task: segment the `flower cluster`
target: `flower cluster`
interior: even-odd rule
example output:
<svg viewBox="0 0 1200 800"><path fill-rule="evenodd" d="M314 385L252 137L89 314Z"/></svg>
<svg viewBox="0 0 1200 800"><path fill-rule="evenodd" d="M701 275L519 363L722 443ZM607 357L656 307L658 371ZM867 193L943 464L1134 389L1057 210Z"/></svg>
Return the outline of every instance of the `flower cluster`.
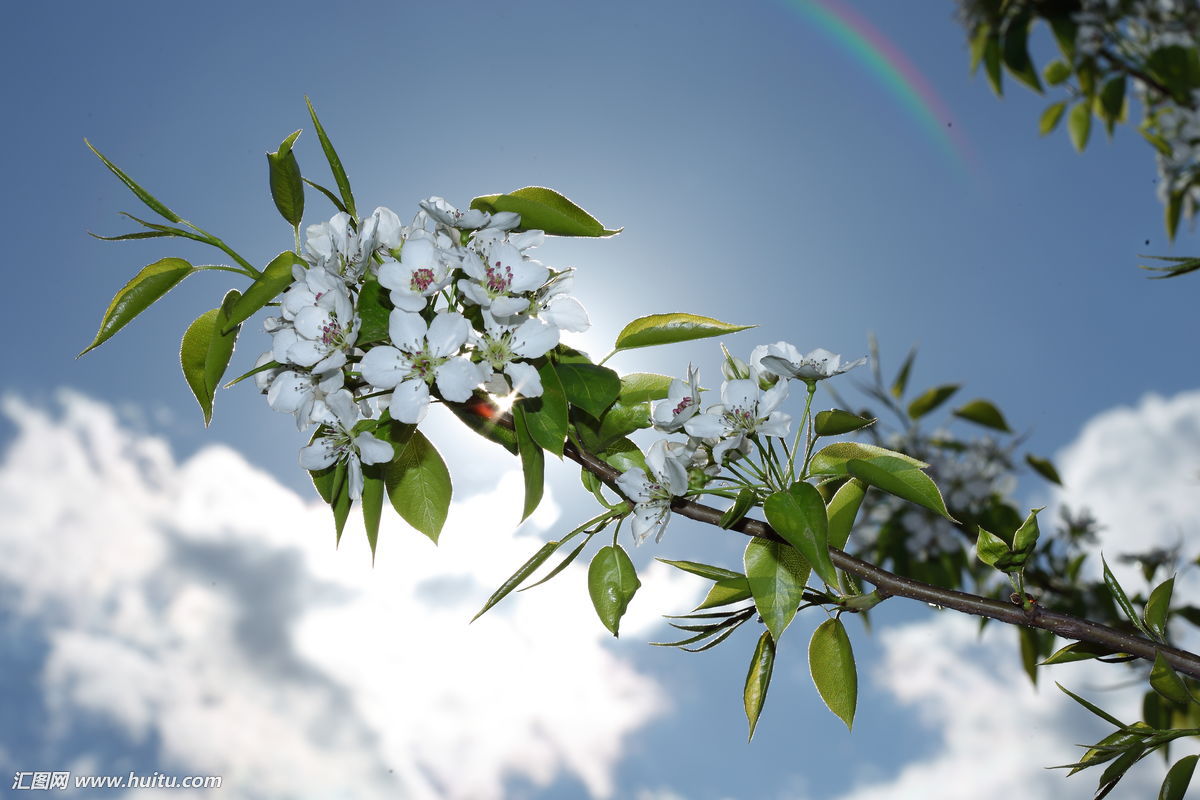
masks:
<svg viewBox="0 0 1200 800"><path fill-rule="evenodd" d="M553 271L528 255L544 238L541 231L516 231L521 221L516 213L457 209L438 196L424 200L411 224L405 226L393 211L380 207L364 220L343 213L307 229L302 262L293 267L294 281L282 296L277 315L268 318L264 326L272 338L272 349L259 358L256 382L273 409L294 415L299 429L320 425L316 438L301 451L301 464L312 471L344 462L348 470L351 498L359 499L363 483L361 465L391 461L393 448L370 432L385 414L402 423L419 424L434 397L462 403L480 388L496 396L540 397L542 388L537 369L530 362L557 346L561 330L581 332L590 325L584 306L569 294L573 270ZM386 331L363 331L366 304L379 319L386 315Z"/></svg>
<svg viewBox="0 0 1200 800"><path fill-rule="evenodd" d="M793 416L778 410L788 396L790 380L800 380L813 390L816 382L834 376L865 363L865 358L842 364L840 356L819 348L803 355L787 341L755 347L748 363L728 355L723 368L724 379L720 391L720 401L701 410L699 372L689 365L686 380L672 379L666 398L655 405L650 416L654 428L662 433L686 433L687 441L658 440L646 455L647 470L636 467L627 470L617 483L633 503L633 533L638 544L653 534L659 541L669 520L671 499L688 494L690 473L702 484L726 471L735 476L739 474L737 463L757 450L768 460L776 453L771 439L781 441L784 452L788 454L786 439L792 430ZM773 476L782 483L790 482L794 458L789 457L788 477L784 480L780 466L747 465L749 471L770 483Z"/></svg>

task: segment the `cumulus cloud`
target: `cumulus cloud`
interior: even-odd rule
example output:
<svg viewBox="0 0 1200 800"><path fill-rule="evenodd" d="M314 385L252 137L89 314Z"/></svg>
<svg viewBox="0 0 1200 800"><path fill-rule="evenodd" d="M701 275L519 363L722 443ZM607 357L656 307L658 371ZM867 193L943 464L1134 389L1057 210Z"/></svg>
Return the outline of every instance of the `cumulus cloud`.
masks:
<svg viewBox="0 0 1200 800"><path fill-rule="evenodd" d="M165 441L120 426L111 407L65 392L54 415L10 395L1 408L17 429L0 462L0 596L5 600L0 620L34 632L45 652L34 668L47 718L6 725L0 745L11 751L33 727L61 758L103 774L107 764L70 735L82 725L105 725L133 750L150 747L156 769L166 774L219 774L241 797L500 797L511 777L542 785L572 775L596 798L613 794L613 772L630 736L670 707L664 688L613 650L586 597L582 566L574 566L549 585L508 600L468 628L467 622L491 591L542 542L539 533L559 516L551 498L519 534L520 477L506 474L487 490L456 502L438 548L393 517L384 517L378 562L372 569L362 530L352 520L336 552L327 509L298 496L227 447L209 447L178 464ZM643 574L646 597L637 598L621 633L644 637L659 610L695 603L696 586L659 564ZM21 677L4 674L0 693Z"/></svg>
<svg viewBox="0 0 1200 800"><path fill-rule="evenodd" d="M859 785L839 800L936 800L1025 798L1091 798L1098 775L1081 774L1067 780L1063 771L1046 771L1041 766L1072 761L1080 753L1072 744L1095 741L1110 730L1052 686L1056 680L1130 722L1140 719L1141 686L1128 686L1129 673L1093 661L1042 670L1043 686L1035 691L1017 665L1015 632L993 623L980 638L976 621L943 613L932 620L896 627L879 635L884 655L871 677L873 684L913 712L939 746L931 756L910 763L888 778ZM1194 556L1200 530L1200 390L1166 399L1149 394L1136 406L1111 409L1091 418L1056 460L1066 488L1051 498L1048 504L1090 509L1102 526L1099 543L1112 564L1114 554L1185 544L1185 555ZM1132 797L1155 797L1166 767L1156 758L1143 761L1128 774L1117 795ZM1175 592L1195 595L1200 587L1193 570L1182 573ZM1112 566L1136 590L1145 586L1133 569Z"/></svg>

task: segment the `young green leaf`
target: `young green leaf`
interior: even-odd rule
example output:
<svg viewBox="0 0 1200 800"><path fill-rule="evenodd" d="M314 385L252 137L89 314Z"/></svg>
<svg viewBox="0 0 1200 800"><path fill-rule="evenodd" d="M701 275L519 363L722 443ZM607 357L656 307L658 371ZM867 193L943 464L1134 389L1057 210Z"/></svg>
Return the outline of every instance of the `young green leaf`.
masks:
<svg viewBox="0 0 1200 800"><path fill-rule="evenodd" d="M716 581L703 602L696 607L696 611L723 606L751 599L752 595L748 579L743 576L733 578L726 578Z"/></svg>
<svg viewBox="0 0 1200 800"><path fill-rule="evenodd" d="M814 430L819 435L826 436L839 435L863 428L872 424L877 420L873 418L865 418L846 411L834 409L818 412L815 419Z"/></svg>
<svg viewBox="0 0 1200 800"><path fill-rule="evenodd" d="M1040 94L1043 90L1036 70L1028 51L1028 40L1032 17L1026 14L1010 20L1004 31L1003 50L1003 61L1011 74L1030 88Z"/></svg>
<svg viewBox="0 0 1200 800"><path fill-rule="evenodd" d="M689 573L694 574L715 581L726 579L745 579L743 574L723 568L697 562L670 560L656 557L656 560L675 567Z"/></svg>
<svg viewBox="0 0 1200 800"><path fill-rule="evenodd" d="M1027 454L1025 458L1026 463L1045 479L1058 485L1062 485L1061 479L1057 471L1052 462L1046 459L1035 456L1031 454Z"/></svg>
<svg viewBox="0 0 1200 800"><path fill-rule="evenodd" d="M523 399L519 402L524 407L526 421L530 436L544 449L560 457L562 456L568 428L568 405L565 393L554 364L548 361L538 369L543 390L540 397Z"/></svg>
<svg viewBox="0 0 1200 800"><path fill-rule="evenodd" d="M1103 579L1113 598L1122 611L1140 632L1149 638L1153 638L1153 634L1147 629L1140 616L1136 612L1130 600L1102 556Z"/></svg>
<svg viewBox="0 0 1200 800"><path fill-rule="evenodd" d="M1061 60L1054 60L1046 65L1043 71L1043 77L1048 85L1058 85L1066 81L1073 72L1069 64Z"/></svg>
<svg viewBox="0 0 1200 800"><path fill-rule="evenodd" d="M761 635L752 656L745 683L743 695L745 712L749 723L749 733L748 740L752 738L765 701L771 678L775 656L775 643L769 631L764 631Z"/></svg>
<svg viewBox="0 0 1200 800"><path fill-rule="evenodd" d="M1058 101L1046 107L1041 116L1039 122L1039 133L1043 136L1047 135L1057 128L1066 109L1066 101Z"/></svg>
<svg viewBox="0 0 1200 800"><path fill-rule="evenodd" d="M999 537L980 527L978 531L976 549L979 560L985 564L1005 571L1011 556L1011 552L1006 542Z"/></svg>
<svg viewBox="0 0 1200 800"><path fill-rule="evenodd" d="M544 187L525 187L508 193L475 197L469 207L490 213L503 212L515 212L520 214L520 230L542 230L548 235L591 237L605 237L617 234L622 229L608 230L590 214L558 192Z"/></svg>
<svg viewBox="0 0 1200 800"><path fill-rule="evenodd" d="M368 277L360 287L356 308L360 321L358 336L356 342L359 346L384 341L389 337L389 324L392 307L388 298L388 293L374 277Z"/></svg>
<svg viewBox="0 0 1200 800"><path fill-rule="evenodd" d="M283 140L277 151L266 154L269 166L269 183L272 196L278 210L283 218L295 228L299 227L302 219L304 206L304 191L300 168L291 147L302 131L298 130Z"/></svg>
<svg viewBox="0 0 1200 800"><path fill-rule="evenodd" d="M379 526L381 521L383 500L385 495L384 466L377 465L363 465L363 485L360 503L362 510L365 531L371 552L373 565L375 559L378 537Z"/></svg>
<svg viewBox="0 0 1200 800"><path fill-rule="evenodd" d="M239 324L247 319L274 299L294 281L292 269L294 265L308 266L305 262L292 251L284 251L272 260L241 297L231 311L229 325Z"/></svg>
<svg viewBox="0 0 1200 800"><path fill-rule="evenodd" d="M857 672L850 640L840 619L833 618L821 623L813 633L809 646L809 663L811 676L821 697L829 709L847 725L848 729L852 728L857 698Z"/></svg>
<svg viewBox="0 0 1200 800"><path fill-rule="evenodd" d="M171 222L182 223L182 219L134 181L129 176L110 161L84 138L85 144L105 165L115 175L150 209Z"/></svg>
<svg viewBox="0 0 1200 800"><path fill-rule="evenodd" d="M409 524L436 543L447 516L452 494L452 484L448 469L434 445L418 430L412 430L407 440L397 450L397 456L385 469L385 480L388 496L394 508Z"/></svg>
<svg viewBox="0 0 1200 800"><path fill-rule="evenodd" d="M1038 540L1040 533L1036 515L1044 508L1031 509L1031 511L1013 536L1012 549L1015 554L1027 558L1032 554Z"/></svg>
<svg viewBox="0 0 1200 800"><path fill-rule="evenodd" d="M1072 142L1076 149L1081 152L1085 149L1089 138L1092 116L1090 103L1085 100L1076 104L1068 114L1068 131Z"/></svg>
<svg viewBox="0 0 1200 800"><path fill-rule="evenodd" d="M890 394L896 399L900 399L906 390L909 378L916 354L916 350L914 349L909 352L899 370L889 390Z"/></svg>
<svg viewBox="0 0 1200 800"><path fill-rule="evenodd" d="M599 419L604 412L618 397L621 386L619 378L614 371L605 367L583 363L564 363L560 362L555 367L563 388L567 401Z"/></svg>
<svg viewBox="0 0 1200 800"><path fill-rule="evenodd" d="M877 488L931 510L951 521L956 521L948 512L939 489L928 475L904 459L883 457L876 457L868 460L854 459L847 462L846 466L848 473Z"/></svg>
<svg viewBox="0 0 1200 800"><path fill-rule="evenodd" d="M810 461L809 472L815 475L850 475L847 464L852 460L898 459L918 469L927 468L928 464L899 452L868 444L856 442L835 442L818 451Z"/></svg>
<svg viewBox="0 0 1200 800"><path fill-rule="evenodd" d="M614 636L618 636L620 619L624 615L630 601L641 584L631 560L623 548L618 545L609 545L597 552L589 566L588 583L589 592L595 609L601 621Z"/></svg>
<svg viewBox="0 0 1200 800"><path fill-rule="evenodd" d="M828 504L828 546L844 549L846 545L859 509L865 496L866 484L858 479L852 479L841 485Z"/></svg>
<svg viewBox="0 0 1200 800"><path fill-rule="evenodd" d="M915 420L927 415L945 402L961 387L957 384L949 384L931 388L913 400L908 407L908 416Z"/></svg>
<svg viewBox="0 0 1200 800"><path fill-rule="evenodd" d="M1042 666L1047 666L1110 656L1117 652L1110 648L1085 642L1074 642L1061 648L1040 662Z"/></svg>
<svg viewBox="0 0 1200 800"><path fill-rule="evenodd" d="M1158 800L1184 800L1188 788L1194 773L1197 761L1200 757L1194 754L1185 757L1176 762L1169 770L1161 786Z"/></svg>
<svg viewBox="0 0 1200 800"><path fill-rule="evenodd" d="M344 208L352 218L357 218L354 199L348 179L339 157L317 116L311 101L306 97L306 103L317 135L342 198Z"/></svg>
<svg viewBox="0 0 1200 800"><path fill-rule="evenodd" d="M211 421L215 393L231 357L240 327L235 325L227 333L221 333L227 324L230 310L240 296L236 290L231 290L224 298L221 307L206 312L196 319L186 330L181 343L180 359L184 377L201 407L206 427Z"/></svg>
<svg viewBox="0 0 1200 800"><path fill-rule="evenodd" d="M1149 679L1150 686L1159 694L1168 700L1181 706L1187 706L1196 702L1187 688L1183 680L1168 663L1160 652L1156 652L1154 663L1152 667Z"/></svg>
<svg viewBox="0 0 1200 800"><path fill-rule="evenodd" d="M1005 419L997 407L987 400L981 399L975 399L953 411L954 415L980 425L1007 433L1011 431Z"/></svg>
<svg viewBox="0 0 1200 800"><path fill-rule="evenodd" d="M524 478L525 495L522 516L522 521L529 517L540 503L544 490L544 452L530 435L524 410L519 403L512 407L512 413Z"/></svg>
<svg viewBox="0 0 1200 800"><path fill-rule="evenodd" d="M558 549L561 543L560 541L553 541L543 544L541 548L514 572L488 599L480 610L470 619L472 623L503 599L525 580Z"/></svg>
<svg viewBox="0 0 1200 800"><path fill-rule="evenodd" d="M1167 635L1167 622L1174 582L1174 576L1155 587L1151 593L1144 610L1143 619L1149 629L1158 637L1159 641L1166 641Z"/></svg>
<svg viewBox="0 0 1200 800"><path fill-rule="evenodd" d="M673 379L669 376L651 373L631 373L620 377L621 387L619 397L620 401L627 403L632 403L665 399L668 395L670 385Z"/></svg>
<svg viewBox="0 0 1200 800"><path fill-rule="evenodd" d="M1074 700L1092 713L1116 727L1123 729L1127 727L1125 723L1069 690L1060 684L1056 683L1058 688Z"/></svg>
<svg viewBox="0 0 1200 800"><path fill-rule="evenodd" d="M707 317L685 313L653 314L636 319L626 325L618 335L614 347L614 352L636 348L660 345L712 337L736 332L756 327L752 325L735 325Z"/></svg>
<svg viewBox="0 0 1200 800"><path fill-rule="evenodd" d="M739 492L733 505L723 513L719 521L719 526L723 529L728 529L744 518L750 509L754 507L757 501L757 494L749 488L743 488Z"/></svg>
<svg viewBox="0 0 1200 800"><path fill-rule="evenodd" d="M793 619L802 600L803 592L811 567L798 552L790 545L762 538L752 538L744 551L744 569L756 607L774 638L778 640Z"/></svg>
<svg viewBox="0 0 1200 800"><path fill-rule="evenodd" d="M98 331L91 344L78 354L80 356L99 346L184 279L195 271L195 267L180 258L166 258L144 267L138 274L116 293L105 312Z"/></svg>
<svg viewBox="0 0 1200 800"><path fill-rule="evenodd" d="M825 503L817 489L807 482L797 482L788 489L774 493L765 500L763 508L768 522L774 530L802 555L827 585L838 586L837 574L830 558L828 547L828 521Z"/></svg>

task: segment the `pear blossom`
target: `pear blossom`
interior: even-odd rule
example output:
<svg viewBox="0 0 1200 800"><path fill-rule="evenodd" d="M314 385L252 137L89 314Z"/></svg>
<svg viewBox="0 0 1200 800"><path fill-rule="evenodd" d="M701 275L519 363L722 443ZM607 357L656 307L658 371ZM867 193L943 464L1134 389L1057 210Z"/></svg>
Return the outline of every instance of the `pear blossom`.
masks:
<svg viewBox="0 0 1200 800"><path fill-rule="evenodd" d="M552 275L544 285L538 289L532 299L528 313L545 320L558 329L579 333L584 332L590 328L590 319L582 304L576 298L566 294L571 290L574 280L574 268L567 268Z"/></svg>
<svg viewBox="0 0 1200 800"><path fill-rule="evenodd" d="M536 290L544 284L549 275L549 270L538 261L524 257L520 249L506 239L485 248L481 248L482 252L470 251L463 257L462 268L468 277L458 281L457 287L469 301L489 310L498 318L510 317L529 309L529 298L516 296Z"/></svg>
<svg viewBox="0 0 1200 800"><path fill-rule="evenodd" d="M326 468L344 460L347 464L349 480L349 494L352 500L361 500L363 484L362 464L385 463L394 457L393 446L367 432L356 434L352 431L362 416L349 391L342 389L330 395L321 402L315 413L316 420L325 426L325 432L315 438L313 442L300 450L300 462L302 467L308 470L318 470Z"/></svg>
<svg viewBox="0 0 1200 800"><path fill-rule="evenodd" d="M283 369L273 380L266 392L269 406L274 410L295 415L297 428L303 430L318 420L314 416L314 408L317 403L325 401L327 396L343 389L344 379L343 372L339 368L322 374L316 374L305 370Z"/></svg>
<svg viewBox="0 0 1200 800"><path fill-rule="evenodd" d="M794 378L809 382L813 382L836 376L867 362L865 357L843 364L840 356L822 348L817 348L802 356L793 345L782 341L756 350L757 362L762 370L782 378Z"/></svg>
<svg viewBox="0 0 1200 800"><path fill-rule="evenodd" d="M787 437L791 422L790 415L776 410L787 397L787 382L782 382L764 392L760 388L758 382L752 378L726 381L721 390L722 402L687 420L683 426L689 435L703 439L715 438L720 441L712 449L713 460L722 464L726 453L739 451L746 446L748 437L759 434L768 436Z"/></svg>
<svg viewBox="0 0 1200 800"><path fill-rule="evenodd" d="M423 310L428 302L428 298L439 293L449 282L453 265L445 251L440 248L433 237L423 231L415 231L403 244L399 261L389 259L385 260L379 270L379 283L389 290L392 301L395 307L405 311L416 312Z"/></svg>
<svg viewBox="0 0 1200 800"><path fill-rule="evenodd" d="M442 397L455 402L465 401L485 378L484 369L460 354L470 332L470 325L462 315L456 312L441 313L429 324L418 314L396 309L391 312L389 319L390 346L377 346L368 350L359 365L363 377L374 389L393 389L389 406L393 418L404 423L415 424L425 417L430 399L430 385L435 382Z"/></svg>
<svg viewBox="0 0 1200 800"><path fill-rule="evenodd" d="M689 365L687 382L673 379L668 389L667 398L654 406L652 414L654 429L665 432L675 432L683 428L684 424L699 411L700 399L698 377L698 370Z"/></svg>
<svg viewBox="0 0 1200 800"><path fill-rule="evenodd" d="M626 471L617 480L618 487L634 504L631 522L635 543L639 545L653 533L656 541L660 541L670 518L672 497L684 496L688 487L687 475L684 466L668 453L667 440L659 440L652 445L646 455L647 470L636 467Z"/></svg>
<svg viewBox="0 0 1200 800"><path fill-rule="evenodd" d="M312 268L304 272L302 281L296 283L284 293L282 303L283 321L276 319L270 325L274 328L272 350L276 361L310 367L314 373L324 373L341 367L347 362L347 353L355 345L361 321L354 313L350 297L345 285L331 279L323 270Z"/></svg>
<svg viewBox="0 0 1200 800"><path fill-rule="evenodd" d="M481 366L489 371L485 381L493 394L506 395L511 392L526 397L540 397L543 389L537 369L526 361L516 360L540 357L558 344L559 330L541 319L527 317L517 325L505 325L498 322L486 309L482 313L485 329L484 333L474 335L476 351L481 359Z"/></svg>
<svg viewBox="0 0 1200 800"><path fill-rule="evenodd" d="M342 212L335 215L329 221L309 226L306 230L306 239L304 255L306 261L349 283L355 283L363 275L370 252L364 254L360 245L359 235L349 214Z"/></svg>
<svg viewBox="0 0 1200 800"><path fill-rule="evenodd" d="M519 224L519 215L513 212L500 212L494 215L477 209L459 210L440 197L434 196L419 202L420 207L432 218L443 225L461 230L470 230L484 228L509 229Z"/></svg>

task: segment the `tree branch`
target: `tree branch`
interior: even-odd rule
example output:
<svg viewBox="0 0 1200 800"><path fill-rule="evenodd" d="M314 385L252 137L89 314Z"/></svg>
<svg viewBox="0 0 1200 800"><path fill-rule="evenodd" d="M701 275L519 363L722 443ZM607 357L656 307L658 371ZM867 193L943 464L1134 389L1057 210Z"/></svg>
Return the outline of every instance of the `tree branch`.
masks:
<svg viewBox="0 0 1200 800"><path fill-rule="evenodd" d="M1046 609L1036 605L1027 610L1018 605L929 584L896 574L831 547L831 558L835 566L872 584L881 595L903 597L977 616L985 617L1016 625L1047 630L1065 639L1088 642L1151 661L1160 653L1179 672L1200 680L1200 656L1184 650L1156 643L1142 637L1100 624ZM618 492L616 481L621 472L596 456L568 442L563 453ZM671 509L683 517L718 526L722 514L720 510L686 498L675 498ZM746 535L784 541L767 523L756 519L744 518L730 528Z"/></svg>

